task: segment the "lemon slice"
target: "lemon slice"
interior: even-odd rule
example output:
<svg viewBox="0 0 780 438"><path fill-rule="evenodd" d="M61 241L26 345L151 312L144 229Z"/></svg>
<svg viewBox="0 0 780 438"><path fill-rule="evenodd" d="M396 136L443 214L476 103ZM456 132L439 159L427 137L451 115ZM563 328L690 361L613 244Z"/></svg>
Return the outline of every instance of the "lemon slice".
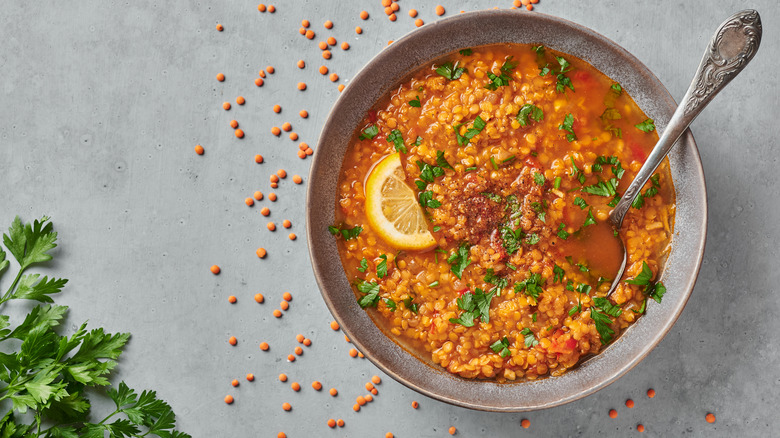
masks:
<svg viewBox="0 0 780 438"><path fill-rule="evenodd" d="M422 250L430 248L436 245L436 240L428 229L428 225L422 209L413 190L405 183L405 173L402 166L399 152L384 158L376 165L369 175L365 183L366 203L366 214L370 226L381 238L396 249L411 250Z"/></svg>

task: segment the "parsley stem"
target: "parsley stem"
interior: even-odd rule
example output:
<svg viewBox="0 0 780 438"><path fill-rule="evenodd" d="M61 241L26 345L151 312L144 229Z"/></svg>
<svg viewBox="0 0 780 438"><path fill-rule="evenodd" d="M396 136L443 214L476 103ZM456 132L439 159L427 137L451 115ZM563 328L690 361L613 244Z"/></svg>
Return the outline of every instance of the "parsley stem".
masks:
<svg viewBox="0 0 780 438"><path fill-rule="evenodd" d="M0 299L0 304L2 304L9 300L13 291L14 291L26 267L21 267L17 275L7 292L3 295L2 299Z"/></svg>

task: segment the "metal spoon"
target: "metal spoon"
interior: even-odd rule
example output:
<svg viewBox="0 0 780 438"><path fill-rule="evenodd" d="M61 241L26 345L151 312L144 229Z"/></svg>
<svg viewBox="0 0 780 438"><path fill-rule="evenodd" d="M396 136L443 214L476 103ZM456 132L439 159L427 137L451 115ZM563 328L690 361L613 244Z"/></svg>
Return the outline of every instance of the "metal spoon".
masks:
<svg viewBox="0 0 780 438"><path fill-rule="evenodd" d="M648 181L656 169L677 141L693 121L712 99L720 91L735 77L739 74L754 56L758 49L762 35L762 26L759 14L754 10L744 10L733 15L719 26L709 44L691 84L656 145L614 209L609 213L609 222L615 231L620 229L626 214L642 188ZM626 268L626 251L622 240L618 239L622 248L623 260L607 295L611 294L617 287Z"/></svg>

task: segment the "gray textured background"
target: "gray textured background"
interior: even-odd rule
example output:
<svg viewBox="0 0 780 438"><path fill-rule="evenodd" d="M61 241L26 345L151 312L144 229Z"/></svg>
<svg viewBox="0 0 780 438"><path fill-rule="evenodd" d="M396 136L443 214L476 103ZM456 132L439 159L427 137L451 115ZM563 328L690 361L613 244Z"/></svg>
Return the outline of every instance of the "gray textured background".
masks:
<svg viewBox="0 0 780 438"><path fill-rule="evenodd" d="M296 187L289 178L281 182L276 204L266 199L250 209L242 201L257 188L269 194L268 175L280 167L306 177L310 161L296 158L296 143L270 135L269 129L289 120L302 140L315 147L319 129L337 95L336 85L315 71L323 62L345 82L378 50L415 27L406 12L413 6L427 22L434 21L433 2L401 0L397 23L387 21L379 1L278 1L276 14L259 13L254 2L138 1L0 2L0 56L0 223L4 229L17 213L27 221L44 214L52 216L61 241L55 261L40 271L72 279L57 302L72 306L69 326L88 319L92 325L134 334L115 376L138 388L155 388L177 411L180 428L198 437L273 437L282 430L290 437L329 436L447 436L446 428L455 425L462 436L626 436L644 423L647 436L769 436L776 433L780 384L777 283L778 184L778 75L780 8L775 0L654 2L542 0L535 10L574 20L613 39L648 65L679 100L715 27L731 13L748 6L760 10L764 25L763 45L754 61L693 124L708 183L709 233L703 267L692 297L679 322L648 358L613 385L582 400L558 408L523 414L496 414L471 411L427 399L386 378L375 401L355 414L350 407L370 376L379 372L366 360L349 358L342 335L329 329L330 318L313 279L305 246L303 218L306 182ZM333 60L323 61L315 44L296 33L302 18L310 19L318 41L331 34L353 46L347 53L335 48ZM274 222L290 219L299 238L291 243L284 228L270 234L258 210L270 205ZM441 0L449 16L461 9L512 5L510 0L474 1ZM293 365L286 362L301 332L314 343ZM281 320L270 315L286 290L294 294L290 309ZM277 69L260 89L252 84L258 70L270 64ZM313 379L341 391L337 398L310 389ZM220 105L242 94L248 102L225 113ZM344 418L347 427L333 431L325 425L327 418ZM237 140L227 121L237 119L247 136ZM28 306L14 303L1 310L17 315ZM261 261L253 254L258 245L267 248L270 256ZM266 304L258 305L251 298L257 291L266 294ZM707 411L718 415L714 426L703 421ZM232 407L221 401L227 393L237 397ZM267 158L262 166L251 161L256 152ZM203 157L192 152L198 142L207 149ZM224 268L216 277L207 268L216 263ZM256 348L262 340L272 344L269 353ZM300 80L310 85L303 94L294 88ZM522 417L532 420L529 430L518 427ZM659 394L650 401L644 392L652 386ZM298 394L289 389L292 380L304 386ZM321 24L329 18L336 26L328 33ZM291 377L285 385L276 380L280 371ZM372 13L368 21L358 19L361 8ZM609 408L618 408L618 420L607 418ZM636 401L634 410L622 406L627 397ZM235 348L226 343L231 334L240 340ZM257 377L251 384L242 379L249 371ZM304 71L294 65L299 58L308 62ZM308 120L297 116L300 108L310 111ZM293 404L292 412L281 411L283 401ZM228 77L223 84L214 79L219 71ZM229 385L233 377L243 381L238 389ZM421 402L419 411L410 409L412 399ZM231 293L239 298L234 306L226 301ZM280 115L270 109L277 103L284 108Z"/></svg>

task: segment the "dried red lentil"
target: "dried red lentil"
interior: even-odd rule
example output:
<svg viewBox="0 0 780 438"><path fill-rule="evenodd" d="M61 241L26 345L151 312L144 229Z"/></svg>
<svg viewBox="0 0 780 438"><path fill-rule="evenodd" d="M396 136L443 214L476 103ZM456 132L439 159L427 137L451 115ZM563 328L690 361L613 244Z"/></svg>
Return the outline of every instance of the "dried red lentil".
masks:
<svg viewBox="0 0 780 438"><path fill-rule="evenodd" d="M262 303L264 302L264 298L263 294L259 293L258 293L254 295L254 300L258 303ZM260 249L262 249L261 247ZM265 252L264 250L263 252Z"/></svg>
<svg viewBox="0 0 780 438"><path fill-rule="evenodd" d="M202 145L196 145L194 149L197 155L203 155L205 151Z"/></svg>
<svg viewBox="0 0 780 438"><path fill-rule="evenodd" d="M221 268L217 265L213 265L210 267L210 271L215 275L219 274L221 272Z"/></svg>

